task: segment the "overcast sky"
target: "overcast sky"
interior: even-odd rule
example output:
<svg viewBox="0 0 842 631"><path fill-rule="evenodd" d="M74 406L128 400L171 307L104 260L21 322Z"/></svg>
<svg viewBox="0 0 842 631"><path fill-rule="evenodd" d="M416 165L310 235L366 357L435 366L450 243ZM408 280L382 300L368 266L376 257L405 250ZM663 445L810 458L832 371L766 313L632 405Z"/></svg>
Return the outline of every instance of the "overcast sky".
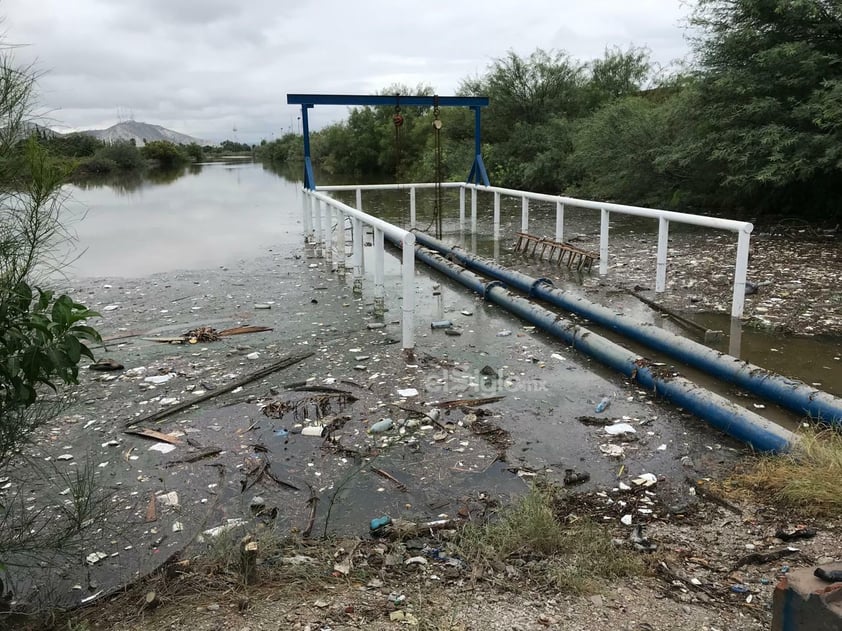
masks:
<svg viewBox="0 0 842 631"><path fill-rule="evenodd" d="M483 74L491 62L511 49L524 56L539 48L565 51L585 61L602 55L606 46L648 46L654 60L666 65L688 53L682 24L690 10L684 0L502 0L391 2L368 0L38 0L2 0L6 43L25 45L14 53L21 63L34 62L43 75L39 82L39 103L57 129L104 128L126 118L157 124L213 142L228 138L251 143L298 129L298 110L286 104L286 93L373 93L397 82L408 85L429 84L441 95L452 94L463 78ZM343 118L346 108L317 107L312 112L315 127Z"/></svg>

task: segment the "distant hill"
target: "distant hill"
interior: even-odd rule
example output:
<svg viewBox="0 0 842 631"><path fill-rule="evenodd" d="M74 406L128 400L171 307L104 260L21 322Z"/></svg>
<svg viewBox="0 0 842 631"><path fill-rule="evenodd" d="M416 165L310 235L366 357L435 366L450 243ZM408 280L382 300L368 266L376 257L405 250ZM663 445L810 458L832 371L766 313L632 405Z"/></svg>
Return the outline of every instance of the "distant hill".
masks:
<svg viewBox="0 0 842 631"><path fill-rule="evenodd" d="M156 125L131 120L122 122L102 130L83 130L79 132L91 136L108 143L113 143L119 141L129 141L134 140L137 146L143 146L146 142L157 141L168 141L175 144L185 144L196 143L200 145L210 144L203 140Z"/></svg>

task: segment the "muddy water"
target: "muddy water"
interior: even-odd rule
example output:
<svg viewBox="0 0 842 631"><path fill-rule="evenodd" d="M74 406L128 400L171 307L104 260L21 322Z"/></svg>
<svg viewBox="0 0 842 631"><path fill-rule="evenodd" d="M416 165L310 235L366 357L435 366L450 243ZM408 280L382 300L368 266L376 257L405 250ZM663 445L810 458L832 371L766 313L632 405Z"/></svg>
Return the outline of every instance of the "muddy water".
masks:
<svg viewBox="0 0 842 631"><path fill-rule="evenodd" d="M96 352L124 364L126 372L105 375L83 370L80 387L72 390L70 406L43 433L31 456L55 469L44 476L27 475L8 492L20 493L34 510L49 498L57 503L68 476L88 462L113 511L85 537L77 556L54 559L15 581L24 590L49 583L51 592L25 596L75 604L134 578L190 545L196 550L215 549L214 539L196 535L233 519L245 519L249 528L273 528L283 535L306 530L314 503L312 534L366 534L370 518L385 514L423 521L472 509L480 496L502 501L524 490L530 477L540 472L560 481L566 468L591 474L582 488L611 488L646 471L660 476L648 510L681 514L695 502L686 487L686 475L706 475L742 454L739 445L687 414L629 386L623 379L420 266L417 270L417 352L414 362L405 362L398 349L400 261L386 257L387 314L381 320L373 315L370 278L361 297L352 294L350 282L302 246L297 186L253 165L211 165L167 185L72 190L74 203L88 214L76 227L83 253L74 266L77 278L61 287L104 315L96 324L104 336L122 336ZM341 445L369 459L329 449L319 439L295 433L296 418L262 416L256 403L289 395L286 385L302 382L352 391L359 401L344 409L328 411L351 415L339 433ZM445 435L434 436L435 427L372 436L366 429L378 419L411 417L404 407L428 411L437 401L505 394L503 401L483 407L489 421L510 434L504 462L498 460L499 446L471 430L466 415L458 409L444 415ZM182 441L171 453L160 453L157 442L123 433L124 423L229 382L281 357L304 351L316 354L292 368L151 425L161 432L176 432ZM268 326L272 331L205 344L171 346L143 338L179 334L205 324L221 329L246 324ZM603 396L611 400L605 419L625 418L637 431L623 439L609 439L603 427L581 424ZM292 486L249 475L260 458L270 460L273 475ZM459 337L429 328L431 320L450 319L463 331ZM259 495L272 517L254 516L250 506ZM196 463L181 461L209 447L220 452ZM491 247L486 224L477 238L477 250ZM405 489L374 472L372 466L391 473ZM146 376L172 375L166 383L151 385ZM520 219L513 209L507 209L507 231ZM446 222L451 238L460 238L456 222ZM179 496L175 506L160 498L173 491ZM397 390L416 388L418 395L405 398ZM371 248L366 248L367 270L374 269ZM621 457L605 456L603 449L615 446ZM91 553L106 555L93 563L83 561Z"/></svg>
<svg viewBox="0 0 842 631"><path fill-rule="evenodd" d="M697 340L717 349L786 376L803 381L842 397L842 340L823 336L785 336L773 331L733 323L726 313L684 313L685 317L709 329L723 332L719 337ZM500 240L493 240L491 195L479 196L477 231L471 232L470 192L467 196L465 227L460 227L458 220L458 193L447 190L445 206L450 216L444 221L446 242L460 245L472 252L488 257L537 277L551 274L558 288L597 294L593 288L598 281L597 272L585 273L549 265L515 253L512 248L513 239L506 237L521 230L521 201L513 198L502 198ZM676 333L693 337L695 333L679 327L636 300L619 292L606 294L602 292L597 301L615 306L639 320L666 327ZM611 239L635 240L650 247L657 242L657 222L645 218L611 215ZM565 214L565 239L579 239L595 250L599 235L599 213L585 209L567 208ZM378 191L364 192L363 205L399 224L408 225L408 194ZM555 204L529 202L529 233L555 237ZM685 244L695 240L723 236L722 232L674 223L670 227L671 242ZM432 199L429 191L418 191L418 227L426 229L432 215ZM650 286L654 286L654 257L642 255L638 263L652 269ZM733 257L723 261L728 273L732 271Z"/></svg>

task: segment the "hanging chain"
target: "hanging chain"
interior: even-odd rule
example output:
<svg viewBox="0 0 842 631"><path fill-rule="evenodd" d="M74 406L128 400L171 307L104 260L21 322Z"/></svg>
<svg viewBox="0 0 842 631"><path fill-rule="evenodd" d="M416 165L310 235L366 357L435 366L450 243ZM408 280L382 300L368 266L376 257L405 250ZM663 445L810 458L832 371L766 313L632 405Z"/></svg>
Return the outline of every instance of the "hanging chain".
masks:
<svg viewBox="0 0 842 631"><path fill-rule="evenodd" d="M433 120L435 157L435 189L434 212L434 219L436 227L436 238L441 239L443 230L442 225L443 204L442 191L442 181L443 177L442 158L441 135L442 122L440 118L440 112L438 102L438 94L434 98Z"/></svg>
<svg viewBox="0 0 842 631"><path fill-rule="evenodd" d="M394 167L395 171L395 178L396 182L400 182L401 148L401 131L404 121L399 102L399 95L396 95L396 104L394 113L392 119L395 131L395 163Z"/></svg>

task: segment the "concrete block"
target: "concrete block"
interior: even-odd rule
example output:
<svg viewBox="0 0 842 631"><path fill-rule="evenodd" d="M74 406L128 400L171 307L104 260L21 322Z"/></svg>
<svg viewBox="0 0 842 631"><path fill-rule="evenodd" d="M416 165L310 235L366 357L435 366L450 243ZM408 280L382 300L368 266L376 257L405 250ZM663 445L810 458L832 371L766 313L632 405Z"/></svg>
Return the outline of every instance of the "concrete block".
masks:
<svg viewBox="0 0 842 631"><path fill-rule="evenodd" d="M794 569L779 582L775 589L773 597L773 614L772 631L842 631L842 583L829 583L821 580L814 576L814 567ZM821 566L827 571L842 570L842 563Z"/></svg>

